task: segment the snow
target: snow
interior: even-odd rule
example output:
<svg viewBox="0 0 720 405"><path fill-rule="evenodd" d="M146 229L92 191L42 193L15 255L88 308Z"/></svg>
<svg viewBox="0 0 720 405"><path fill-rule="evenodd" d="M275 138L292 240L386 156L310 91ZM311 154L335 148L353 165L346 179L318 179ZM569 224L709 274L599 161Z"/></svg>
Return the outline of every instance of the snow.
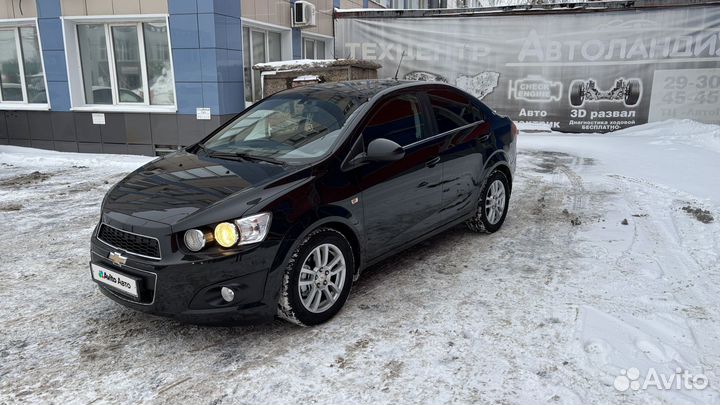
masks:
<svg viewBox="0 0 720 405"><path fill-rule="evenodd" d="M717 366L720 362L720 217L718 127L680 120L646 125L607 134L520 133L517 170L508 218L502 230L492 235L475 235L458 226L373 267L357 281L344 310L329 323L313 328L301 328L279 321L264 325L232 328L197 327L134 312L105 299L90 280L88 242L104 194L113 183L150 158L128 156L71 154L0 145L0 218L5 230L0 241L0 402L117 403L155 402L254 403L615 403L720 403ZM707 375L711 385L703 390L657 389L618 391L612 385L622 371L635 367L643 378L653 371L672 377L678 369ZM682 207L708 210L715 220L704 224Z"/></svg>
<svg viewBox="0 0 720 405"><path fill-rule="evenodd" d="M297 60L289 60L272 62L260 63L254 65L255 68L262 70L298 70L311 67L314 68L321 68L331 66L344 59L299 59Z"/></svg>
<svg viewBox="0 0 720 405"><path fill-rule="evenodd" d="M716 173L720 173L720 126L704 124L688 120L669 120L661 123L652 123L605 134L570 134L552 133L551 139L541 133L534 137L525 138L524 146L537 149L551 147L556 151L570 153L601 160L609 167L623 175L642 179L702 198L720 201L720 188L717 181ZM529 125L519 125L522 130L537 129L541 127Z"/></svg>
<svg viewBox="0 0 720 405"><path fill-rule="evenodd" d="M257 70L270 71L270 70L283 71L291 71L307 69L321 69L336 66L346 66L350 65L367 67L372 68L378 68L381 66L375 62L353 59L341 59L307 59L289 60L261 63L256 64L252 67Z"/></svg>
<svg viewBox="0 0 720 405"><path fill-rule="evenodd" d="M320 80L319 76L315 75L301 75L303 76L299 76L292 80L295 82L314 81L320 81Z"/></svg>

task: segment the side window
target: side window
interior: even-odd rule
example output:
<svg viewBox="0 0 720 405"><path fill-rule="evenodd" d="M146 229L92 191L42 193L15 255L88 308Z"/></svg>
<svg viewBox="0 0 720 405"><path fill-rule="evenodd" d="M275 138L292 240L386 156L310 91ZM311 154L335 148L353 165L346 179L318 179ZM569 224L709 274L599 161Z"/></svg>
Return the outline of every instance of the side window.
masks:
<svg viewBox="0 0 720 405"><path fill-rule="evenodd" d="M472 100L464 95L451 90L433 90L428 93L432 108L438 127L438 133L443 133L484 119L482 111L472 102Z"/></svg>
<svg viewBox="0 0 720 405"><path fill-rule="evenodd" d="M418 141L428 136L428 132L421 117L421 105L417 98L413 95L401 95L385 102L379 106L363 131L364 142L366 146L374 139L383 138L389 139L397 143L402 146L408 145Z"/></svg>

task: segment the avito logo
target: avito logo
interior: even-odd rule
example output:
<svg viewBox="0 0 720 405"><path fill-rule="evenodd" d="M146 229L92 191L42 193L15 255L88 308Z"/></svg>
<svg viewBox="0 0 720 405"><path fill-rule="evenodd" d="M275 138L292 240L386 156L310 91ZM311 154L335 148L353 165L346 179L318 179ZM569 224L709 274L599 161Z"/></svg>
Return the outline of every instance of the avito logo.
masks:
<svg viewBox="0 0 720 405"><path fill-rule="evenodd" d="M101 280L106 280L117 285L127 289L131 289L132 285L127 281L123 280L120 276L114 276L104 271L100 271L99 270L98 275Z"/></svg>
<svg viewBox="0 0 720 405"><path fill-rule="evenodd" d="M110 281L114 283L118 283L118 280L113 276L105 272L101 271L99 271L99 274L98 274L101 279L105 279Z"/></svg>

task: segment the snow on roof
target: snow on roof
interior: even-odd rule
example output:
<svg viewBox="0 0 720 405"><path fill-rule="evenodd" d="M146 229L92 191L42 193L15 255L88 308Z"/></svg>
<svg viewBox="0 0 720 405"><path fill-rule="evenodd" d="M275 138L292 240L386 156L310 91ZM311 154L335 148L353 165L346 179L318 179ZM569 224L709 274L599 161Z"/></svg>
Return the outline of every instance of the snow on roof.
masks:
<svg viewBox="0 0 720 405"><path fill-rule="evenodd" d="M336 66L346 66L350 65L373 68L379 68L382 66L374 62L356 59L301 59L297 60L289 60L254 64L253 69L263 71L278 70L282 70L286 71L291 70L318 69Z"/></svg>
<svg viewBox="0 0 720 405"><path fill-rule="evenodd" d="M301 75L303 76L299 76L292 80L295 82L312 81L320 81L320 77L316 75Z"/></svg>

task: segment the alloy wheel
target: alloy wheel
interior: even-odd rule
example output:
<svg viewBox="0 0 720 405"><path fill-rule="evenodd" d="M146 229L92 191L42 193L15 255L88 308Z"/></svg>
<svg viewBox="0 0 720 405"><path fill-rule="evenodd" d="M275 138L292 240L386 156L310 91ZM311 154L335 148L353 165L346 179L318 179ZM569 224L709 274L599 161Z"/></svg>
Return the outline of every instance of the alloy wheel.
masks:
<svg viewBox="0 0 720 405"><path fill-rule="evenodd" d="M298 292L303 306L309 311L315 313L321 313L333 306L340 296L345 283L346 271L346 262L341 250L333 244L325 243L314 248L305 259L301 268L298 283Z"/></svg>
<svg viewBox="0 0 720 405"><path fill-rule="evenodd" d="M491 184L486 195L484 208L485 210L485 215L489 223L493 225L498 223L502 217L505 208L506 198L504 184L499 180L494 180Z"/></svg>

